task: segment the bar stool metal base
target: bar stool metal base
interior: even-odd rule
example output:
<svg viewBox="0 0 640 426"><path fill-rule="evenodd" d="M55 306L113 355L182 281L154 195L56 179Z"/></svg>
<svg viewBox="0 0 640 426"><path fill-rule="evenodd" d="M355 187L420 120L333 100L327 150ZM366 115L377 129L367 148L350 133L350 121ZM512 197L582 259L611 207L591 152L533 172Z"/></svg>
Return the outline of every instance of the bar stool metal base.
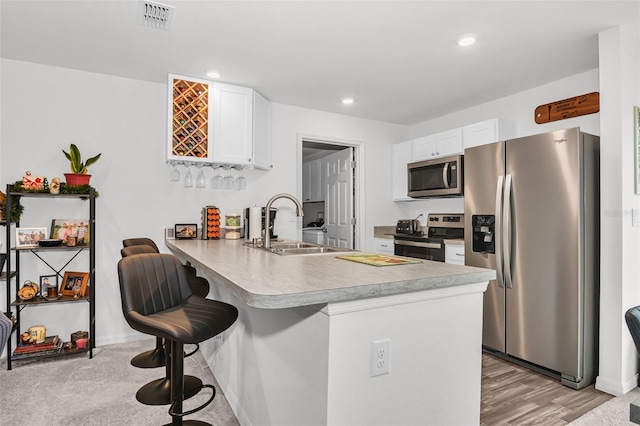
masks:
<svg viewBox="0 0 640 426"><path fill-rule="evenodd" d="M136 399L141 403L147 405L167 405L172 402L171 393L171 380L167 378L161 378L150 382L140 388L136 394ZM201 380L195 376L185 375L184 378L184 399L188 399L196 395L202 388L203 384Z"/></svg>
<svg viewBox="0 0 640 426"><path fill-rule="evenodd" d="M143 352L137 355L131 359L131 365L140 368L156 368L166 366L164 351L164 349L161 345L160 348L156 348L148 351Z"/></svg>
<svg viewBox="0 0 640 426"><path fill-rule="evenodd" d="M183 420L181 425L190 426L213 426L212 424L197 420ZM173 423L169 423L164 425L165 426L173 426Z"/></svg>

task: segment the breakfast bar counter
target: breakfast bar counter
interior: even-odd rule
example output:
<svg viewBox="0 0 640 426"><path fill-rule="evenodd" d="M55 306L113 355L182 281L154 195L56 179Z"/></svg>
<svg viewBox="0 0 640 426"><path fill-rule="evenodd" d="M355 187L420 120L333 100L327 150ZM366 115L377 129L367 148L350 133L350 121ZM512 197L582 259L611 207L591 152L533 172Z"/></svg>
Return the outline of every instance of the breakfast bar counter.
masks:
<svg viewBox="0 0 640 426"><path fill-rule="evenodd" d="M329 425L383 424L462 425L479 423L480 399L482 300L488 281L495 278L495 271L428 261L379 267L336 258L349 252L283 256L243 245L243 240L166 240L167 247L176 255L196 267L198 275L207 277L211 284L209 297L231 303L239 309L240 315L235 325L220 337L201 344L201 350L240 423L244 425ZM383 361L389 372L378 376L380 362L373 347L382 340L389 348Z"/></svg>

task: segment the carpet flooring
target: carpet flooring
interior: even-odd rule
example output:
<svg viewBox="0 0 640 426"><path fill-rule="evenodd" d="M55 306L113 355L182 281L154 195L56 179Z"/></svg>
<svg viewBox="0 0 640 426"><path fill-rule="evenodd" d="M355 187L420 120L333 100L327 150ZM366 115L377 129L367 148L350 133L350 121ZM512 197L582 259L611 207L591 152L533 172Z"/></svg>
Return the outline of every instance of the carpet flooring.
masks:
<svg viewBox="0 0 640 426"><path fill-rule="evenodd" d="M144 369L131 366L130 361L134 355L154 347L155 339L131 343L103 346L95 349L93 359L89 360L87 353L46 360L29 360L14 363L11 371L6 371L6 359L0 365L0 425L28 426L75 425L91 426L130 425L157 425L168 424L172 421L168 413L168 406L149 406L139 403L134 396L141 385L164 376L164 368ZM201 420L215 425L234 426L239 424L199 351L185 359L185 373L198 377L206 384L213 384L217 391L214 402L203 410L184 418L188 420ZM184 406L185 411L194 408L207 401L211 395L211 389L203 389L199 394L185 401Z"/></svg>

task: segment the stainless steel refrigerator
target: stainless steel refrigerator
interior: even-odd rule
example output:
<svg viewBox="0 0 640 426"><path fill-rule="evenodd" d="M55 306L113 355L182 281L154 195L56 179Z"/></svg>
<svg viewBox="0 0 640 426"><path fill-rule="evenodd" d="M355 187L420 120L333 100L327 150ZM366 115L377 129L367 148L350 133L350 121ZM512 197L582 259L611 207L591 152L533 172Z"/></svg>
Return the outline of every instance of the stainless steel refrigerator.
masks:
<svg viewBox="0 0 640 426"><path fill-rule="evenodd" d="M496 269L498 278L490 283L484 297L483 330L483 348L499 356L559 378L564 385L578 389L593 383L597 372L597 341L599 270L599 138L573 128L470 148L464 154L465 240L465 265Z"/></svg>

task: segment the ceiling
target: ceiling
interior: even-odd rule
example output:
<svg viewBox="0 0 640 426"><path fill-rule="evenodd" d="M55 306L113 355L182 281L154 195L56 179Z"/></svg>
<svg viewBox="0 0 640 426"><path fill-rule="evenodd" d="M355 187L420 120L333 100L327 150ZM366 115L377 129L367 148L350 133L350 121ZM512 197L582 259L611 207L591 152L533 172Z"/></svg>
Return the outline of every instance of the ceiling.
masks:
<svg viewBox="0 0 640 426"><path fill-rule="evenodd" d="M138 25L139 1L64 1L0 0L0 57L162 83L166 82L168 72L203 78L207 70L218 70L221 81L254 88L273 102L406 125L411 125L598 67L598 32L623 24L640 26L640 1L186 1L161 1L175 7L170 32ZM478 43L465 49L455 45L456 38L463 33L478 33ZM341 105L340 98L347 96L355 98L353 105Z"/></svg>

